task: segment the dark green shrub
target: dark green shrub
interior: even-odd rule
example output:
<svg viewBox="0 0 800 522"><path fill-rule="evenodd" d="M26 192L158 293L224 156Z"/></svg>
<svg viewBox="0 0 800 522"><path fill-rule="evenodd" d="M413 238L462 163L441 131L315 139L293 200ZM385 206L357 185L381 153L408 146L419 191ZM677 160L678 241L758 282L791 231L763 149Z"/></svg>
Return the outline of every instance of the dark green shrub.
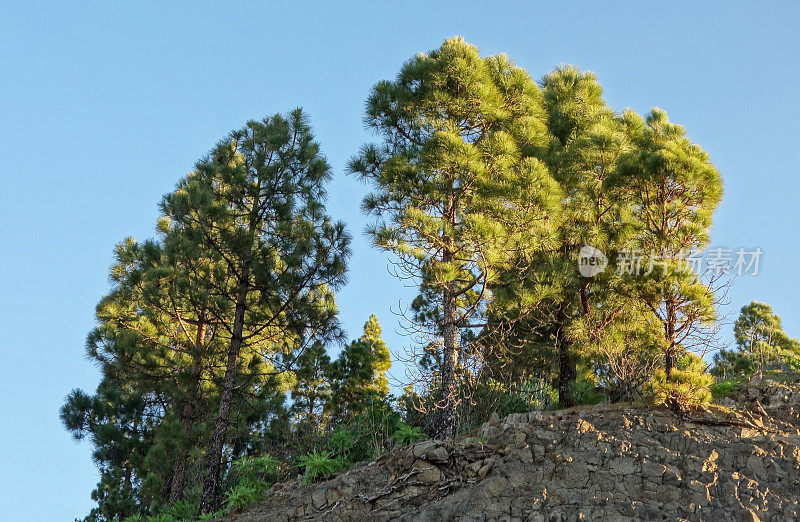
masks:
<svg viewBox="0 0 800 522"><path fill-rule="evenodd" d="M199 513L199 505L185 501L178 501L170 505L165 507L161 510L159 519L165 517L167 521L173 519L176 520L195 520Z"/></svg>
<svg viewBox="0 0 800 522"><path fill-rule="evenodd" d="M738 389L740 382L738 379L727 379L727 380L716 382L711 385L710 389L713 399L716 400L729 396Z"/></svg>
<svg viewBox="0 0 800 522"><path fill-rule="evenodd" d="M392 435L392 439L400 446L407 446L412 445L418 441L428 438L419 427L413 427L401 422L396 432Z"/></svg>
<svg viewBox="0 0 800 522"><path fill-rule="evenodd" d="M299 458L299 465L305 469L303 480L304 484L310 484L320 479L328 478L343 468L344 462L338 458L334 458L332 454L326 451L320 452L314 450Z"/></svg>
<svg viewBox="0 0 800 522"><path fill-rule="evenodd" d="M397 430L401 422L401 416L385 401L375 401L368 404L367 408L356 416L345 426L354 440L346 456L353 462L373 460L382 454L389 448L391 437Z"/></svg>
<svg viewBox="0 0 800 522"><path fill-rule="evenodd" d="M575 405L593 405L605 401L605 395L601 392L596 391L596 387L594 382L586 380L578 380L570 384L570 393Z"/></svg>
<svg viewBox="0 0 800 522"><path fill-rule="evenodd" d="M459 419L458 432L462 433L475 429L496 414L501 418L514 413L526 413L530 411L548 409L554 406L557 398L557 392L552 386L540 379L535 379L513 386L492 379L476 380L469 382L463 382L460 390ZM434 389L425 395L418 394L409 386L398 402L407 424L419 427L426 432L430 432L430 419L434 418L433 414L436 410L437 390Z"/></svg>
<svg viewBox="0 0 800 522"><path fill-rule="evenodd" d="M185 501L179 501L167 506L163 507L157 515L146 516L136 515L125 518L123 522L203 522L213 520L224 516L224 511L219 511L211 513L200 514L198 504Z"/></svg>
<svg viewBox="0 0 800 522"><path fill-rule="evenodd" d="M277 471L278 462L268 454L261 457L243 457L235 461L232 466L232 472L237 478L236 485L225 492L225 505L229 508L235 508L242 507L259 502L273 482Z"/></svg>
<svg viewBox="0 0 800 522"><path fill-rule="evenodd" d="M356 445L357 440L353 433L346 427L339 427L329 437L328 445L335 455L341 457L348 458L352 452Z"/></svg>

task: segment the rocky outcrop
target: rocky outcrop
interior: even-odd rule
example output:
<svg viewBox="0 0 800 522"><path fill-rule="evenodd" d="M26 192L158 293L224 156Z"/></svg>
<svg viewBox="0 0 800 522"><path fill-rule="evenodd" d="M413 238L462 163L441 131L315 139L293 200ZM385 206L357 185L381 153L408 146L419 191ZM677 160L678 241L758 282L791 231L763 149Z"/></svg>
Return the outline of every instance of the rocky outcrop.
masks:
<svg viewBox="0 0 800 522"><path fill-rule="evenodd" d="M678 416L670 411L631 406L603 405L590 408L512 415L502 420L495 418L471 435L451 442L425 440L410 448L397 449L373 463L361 465L326 482L304 487L297 481L277 485L264 502L224 519L232 522L294 520L518 520L543 521L604 520L800 520L800 389L776 386L742 394L728 407Z"/></svg>

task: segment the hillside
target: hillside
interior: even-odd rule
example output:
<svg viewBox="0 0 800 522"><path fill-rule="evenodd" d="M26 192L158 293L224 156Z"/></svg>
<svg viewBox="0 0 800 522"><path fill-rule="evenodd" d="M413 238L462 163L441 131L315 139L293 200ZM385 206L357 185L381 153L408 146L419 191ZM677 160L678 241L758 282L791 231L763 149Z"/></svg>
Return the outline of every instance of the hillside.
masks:
<svg viewBox="0 0 800 522"><path fill-rule="evenodd" d="M519 414L487 422L477 432L451 442L423 441L410 448L397 449L373 463L361 465L326 482L303 487L298 481L277 485L263 503L224 518L230 522L296 520L520 520L543 521L601 520L796 520L800 518L800 387L771 386L746 390L726 402L729 407L679 416L666 409L655 410L639 406L600 405L593 408Z"/></svg>

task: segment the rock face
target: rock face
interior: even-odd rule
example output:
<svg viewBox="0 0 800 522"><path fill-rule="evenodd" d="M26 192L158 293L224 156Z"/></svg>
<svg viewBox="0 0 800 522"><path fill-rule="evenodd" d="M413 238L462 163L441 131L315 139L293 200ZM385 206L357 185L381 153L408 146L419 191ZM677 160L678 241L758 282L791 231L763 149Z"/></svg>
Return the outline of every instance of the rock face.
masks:
<svg viewBox="0 0 800 522"><path fill-rule="evenodd" d="M577 520L712 520L738 521L800 520L800 388L775 387L741 394L735 408L696 413L680 418L666 410L607 405L590 408L514 415L485 424L475 433L452 442L423 441L410 448L397 449L373 463L361 465L326 482L308 486L293 482L277 485L264 502L223 519L233 522L295 520L405 520L409 521L488 520L570 521Z"/></svg>

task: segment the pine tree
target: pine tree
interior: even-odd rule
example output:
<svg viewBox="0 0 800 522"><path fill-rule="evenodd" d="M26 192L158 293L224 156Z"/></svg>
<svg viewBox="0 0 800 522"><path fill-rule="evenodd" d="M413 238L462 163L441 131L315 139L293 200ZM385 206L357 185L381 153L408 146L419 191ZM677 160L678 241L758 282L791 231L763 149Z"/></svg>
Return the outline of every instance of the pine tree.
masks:
<svg viewBox="0 0 800 522"><path fill-rule="evenodd" d="M364 208L380 217L370 232L377 246L396 255L407 276L417 277L436 302L435 335L442 339L438 414L432 429L434 436L448 439L456 434L461 344L460 331L480 326L471 320L485 313L498 272L516 252L537 248L548 227L549 209L557 204L557 188L544 165L532 157L546 145L547 139L541 92L525 71L515 66L504 54L481 58L477 49L460 38L450 38L437 50L415 56L404 65L395 81L378 82L367 102L366 122L384 137L382 145L368 146L350 163L350 170L373 182L376 191L364 200Z"/></svg>
<svg viewBox="0 0 800 522"><path fill-rule="evenodd" d="M212 314L228 342L224 374L210 447L206 455L202 507L210 511L217 505L222 461L237 386L255 374L247 368L256 358L242 357L244 349L251 350L267 361L269 373L295 364L295 356L306 346L337 336L337 312L332 291L343 282L349 239L341 223L334 223L324 212L324 183L330 176L330 168L322 155L300 108L285 117L277 115L259 122L251 121L219 143L162 203L167 248L179 252L196 286L212 297ZM204 277L207 270L216 275L211 279Z"/></svg>
<svg viewBox="0 0 800 522"><path fill-rule="evenodd" d="M68 395L59 415L63 423L77 441L89 436L95 448L91 456L100 469L100 481L91 496L97 503L85 520L120 520L141 512L142 491L140 479L155 425L148 421L147 413L153 413L157 408L152 402L153 397L141 394L111 377L105 377L98 386L96 395L91 396L80 390L74 390Z"/></svg>
<svg viewBox="0 0 800 522"><path fill-rule="evenodd" d="M737 346L737 351L722 350L714 357L715 367L713 373L724 377L731 376L747 377L758 371L762 371L774 368L781 370L789 369L796 372L800 369L800 341L789 337L783 330L780 316L773 313L772 307L764 303L754 301L741 308L741 313L734 325L734 333Z"/></svg>
<svg viewBox="0 0 800 522"><path fill-rule="evenodd" d="M168 254L162 239L139 244L130 237L117 246L117 260L110 270L112 289L99 303L96 310L98 325L87 337L88 356L99 363L104 377L94 397L77 390L68 397L62 412L62 419L68 429L78 436L90 435L98 453L115 454L125 450L134 433L139 433L136 453L116 460L98 458L103 484L95 496L98 502L97 513L108 513L126 497L141 515L154 508L185 499L186 486L197 487L202 476L189 470L196 467L198 453L206 452L208 434L204 427L210 419L209 413L219 396L220 368L224 367L224 332L212 318L208 295L199 291L185 271L187 265ZM279 385L268 378L250 379L237 385L236 400L249 408L234 412L232 441L243 441L256 425L267 431L270 417L281 414L283 399ZM250 351L247 356L249 373L268 374L259 353ZM122 428L118 424L123 418L128 425L125 435L108 438Z"/></svg>
<svg viewBox="0 0 800 522"><path fill-rule="evenodd" d="M782 328L781 317L772 312L772 307L764 303L754 301L741 309L741 313L734 325L734 331L736 342L740 349L749 353L758 361L759 365L763 365L765 361L782 353L798 354L798 340L789 338Z"/></svg>
<svg viewBox="0 0 800 522"><path fill-rule="evenodd" d="M112 270L112 277L116 284L113 292L101 302L97 312L102 324L96 333L102 337L96 341L93 354L102 358L114 358L125 368L127 381L145 383L151 389L169 398L168 402L172 407L167 414L174 417L179 429L170 435L169 455L161 455L160 464L170 463L169 502L182 500L187 482L189 453L199 442L198 428L207 418L204 411L209 407L210 389L203 384L213 376L206 368L218 367L221 360L220 338L215 337L208 296L194 288L185 265L172 257L159 241L148 241L138 245L131 237L118 246L118 263ZM105 353L103 339L119 335L114 351Z"/></svg>
<svg viewBox="0 0 800 522"><path fill-rule="evenodd" d="M587 316L599 310L598 304L606 304L602 311L622 309L609 303L619 295L613 269L589 277L580 274L578 254L582 247L589 246L599 250L612 259L624 240L630 213L615 174L619 158L630 148L621 120L602 98L603 90L593 73L581 71L573 66L563 66L556 69L543 78L544 103L549 116L549 130L552 137L546 160L551 173L561 187L563 194L559 225L559 247L550 263L537 266L535 270L550 269L549 274L558 289L559 297L549 308L549 315L554 317L553 331L558 355L559 401L562 406L573 405L570 389L577 376L577 358L579 350L574 346L582 334L576 331L593 324L607 324L612 317L608 316L600 320ZM595 337L601 333L596 331L591 333Z"/></svg>
<svg viewBox="0 0 800 522"><path fill-rule="evenodd" d="M347 422L364 410L371 401L385 401L389 391L386 373L392 365L389 351L381 336L381 328L374 313L365 324L363 335L346 346L335 361L330 365L331 396L327 406L335 422Z"/></svg>
<svg viewBox="0 0 800 522"><path fill-rule="evenodd" d="M117 260L111 271L112 289L97 307L98 326L90 333L87 343L89 356L100 364L105 379L93 397L77 390L68 397L61 414L66 427L79 437L90 433L98 453L121 452L124 457L98 458L103 482L97 496L100 511L121 513L134 503L139 514L146 515L159 507L185 498L202 486L205 510L217 505L223 453L233 458L263 449L289 421L284 402L298 358L309 347L317 347L339 336L334 289L343 282L349 239L342 225L325 216L323 185L330 173L300 109L285 117L275 116L231 133L163 201L157 239L138 243L130 238L118 245ZM110 439L103 434L114 433L122 419L142 436L134 454L118 436ZM127 398L139 396L144 401L140 406Z"/></svg>
<svg viewBox="0 0 800 522"><path fill-rule="evenodd" d="M388 379L386 373L391 367L391 356L388 347L381 337L382 329L376 316L372 314L364 326L364 333L360 340L369 346L372 361L373 373L372 377L367 387L371 390L384 395L389 393Z"/></svg>
<svg viewBox="0 0 800 522"><path fill-rule="evenodd" d="M194 307L185 297L183 281L178 275L180 268L166 263L161 245L153 240L140 244L129 238L117 245L117 261L111 269L112 291L99 302L96 311L98 326L88 335L87 348L89 357L100 363L105 379L92 400L110 407L126 407L120 393L110 396L120 403L115 404L108 395L108 383L113 382L122 390L140 394L149 406L147 425L151 425L146 454L151 452L156 440L169 440L154 469L145 458L136 469L126 470L128 482L137 480L146 487L140 495L157 504L181 499L187 480L187 462L190 449L198 443L199 429L213 388L203 384L211 377L206 368L219 367L218 346L211 336L206 336L208 325L203 319L204 309ZM71 409L75 395L69 398L64 408ZM146 424L143 418L132 419L141 426ZM84 411L82 415L93 415L92 411Z"/></svg>
<svg viewBox="0 0 800 522"><path fill-rule="evenodd" d="M722 198L722 182L719 173L710 161L708 154L689 140L683 127L670 122L663 110L653 109L644 120L630 111L623 116L635 147L621 160L620 174L634 209L635 237L633 243L645 257L641 264L649 272L637 278L636 286L639 297L663 327L665 369L668 376L676 364L685 343L705 325L715 320L715 301L712 288L701 280L683 260L690 251L704 248L708 243L713 213Z"/></svg>
<svg viewBox="0 0 800 522"><path fill-rule="evenodd" d="M295 376L295 383L292 389L291 397L293 402L292 407L296 419L321 431L324 426L324 410L329 403L331 392L329 378L331 363L330 359L322 343L315 343L307 348L297 359L297 368L294 372Z"/></svg>

